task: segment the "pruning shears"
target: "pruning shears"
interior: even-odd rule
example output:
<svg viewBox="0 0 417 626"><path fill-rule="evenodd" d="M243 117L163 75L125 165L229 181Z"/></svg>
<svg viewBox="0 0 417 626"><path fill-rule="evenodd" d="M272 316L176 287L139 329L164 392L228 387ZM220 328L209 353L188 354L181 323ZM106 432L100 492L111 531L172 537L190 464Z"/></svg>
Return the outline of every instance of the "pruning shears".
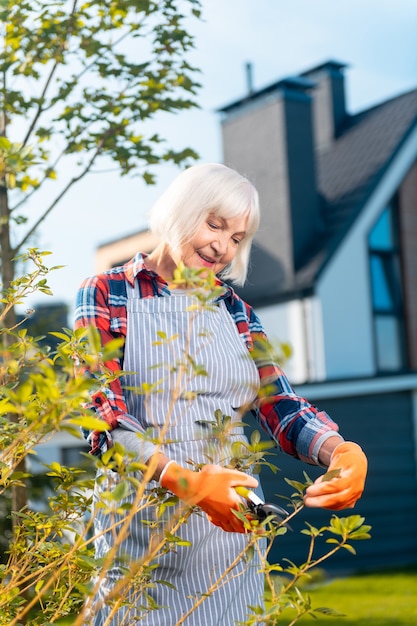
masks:
<svg viewBox="0 0 417 626"><path fill-rule="evenodd" d="M263 521L269 517L271 517L272 522L279 523L283 521L289 514L286 510L277 505L270 503L266 503L252 491L246 487L242 486L235 487L236 492L246 500L248 507L254 514L259 521Z"/></svg>

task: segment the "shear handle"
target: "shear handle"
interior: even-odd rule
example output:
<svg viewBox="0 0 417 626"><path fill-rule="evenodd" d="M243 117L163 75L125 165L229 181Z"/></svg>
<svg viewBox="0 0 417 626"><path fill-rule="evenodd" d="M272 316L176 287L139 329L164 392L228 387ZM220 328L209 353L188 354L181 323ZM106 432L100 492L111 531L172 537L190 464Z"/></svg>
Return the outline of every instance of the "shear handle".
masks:
<svg viewBox="0 0 417 626"><path fill-rule="evenodd" d="M266 503L253 492L247 488L242 486L239 486L234 488L240 496L244 497L247 501L249 508L255 513L259 520L263 521L269 516L277 517L280 521L290 514L284 509L274 504Z"/></svg>

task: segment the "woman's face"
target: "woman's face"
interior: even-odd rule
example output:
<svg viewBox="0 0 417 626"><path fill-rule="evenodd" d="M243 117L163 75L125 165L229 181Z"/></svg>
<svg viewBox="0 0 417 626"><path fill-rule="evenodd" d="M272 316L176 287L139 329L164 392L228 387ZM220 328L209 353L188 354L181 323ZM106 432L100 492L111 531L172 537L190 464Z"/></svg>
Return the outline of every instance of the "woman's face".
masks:
<svg viewBox="0 0 417 626"><path fill-rule="evenodd" d="M239 245L246 235L247 216L226 219L215 215L209 215L205 222L203 223L195 235L189 242L184 244L181 249L181 259L186 267L200 269L204 268L217 274L223 270L234 259Z"/></svg>

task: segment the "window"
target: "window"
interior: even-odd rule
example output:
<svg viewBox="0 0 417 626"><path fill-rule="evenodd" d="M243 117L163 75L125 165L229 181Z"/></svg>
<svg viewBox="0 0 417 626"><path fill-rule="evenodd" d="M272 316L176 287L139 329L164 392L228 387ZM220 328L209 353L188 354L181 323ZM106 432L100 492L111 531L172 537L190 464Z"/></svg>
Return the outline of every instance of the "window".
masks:
<svg viewBox="0 0 417 626"><path fill-rule="evenodd" d="M85 465L85 459L81 454L88 452L88 446L72 446L70 447L65 447L61 448L61 464L68 467L79 467Z"/></svg>
<svg viewBox="0 0 417 626"><path fill-rule="evenodd" d="M384 209L370 232L368 240L372 298L375 343L376 349L376 361L378 371L397 371L405 368L405 355L404 330L400 264L398 230L396 205L394 201Z"/></svg>

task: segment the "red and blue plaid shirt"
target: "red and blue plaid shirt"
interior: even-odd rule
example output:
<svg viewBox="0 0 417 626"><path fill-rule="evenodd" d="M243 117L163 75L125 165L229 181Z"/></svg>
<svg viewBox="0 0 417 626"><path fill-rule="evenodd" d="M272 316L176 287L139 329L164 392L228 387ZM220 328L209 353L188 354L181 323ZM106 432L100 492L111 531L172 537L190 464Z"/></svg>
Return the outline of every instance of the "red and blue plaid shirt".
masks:
<svg viewBox="0 0 417 626"><path fill-rule="evenodd" d="M295 393L285 375L277 363L264 359L256 362L260 378L260 389L267 387L268 393L255 399L252 411L261 426L285 453L311 463L318 463L318 451L325 439L336 434L339 428L324 411L320 411L306 400ZM142 297L170 297L170 292L167 283L144 265L145 255L138 253L133 259L124 265L87 279L83 282L78 293L75 317L75 328L93 325L98 329L103 346L112 339L126 337L127 321L126 305L127 301L126 281L133 284L136 280ZM130 430L142 431L140 423L135 417L128 414L120 379L116 378L104 390L93 395L90 406L98 416L109 424L110 430L120 425ZM266 340L264 329L254 310L237 295L231 287L220 282L225 288L222 298L247 348L251 351L258 339ZM111 436L92 432L89 437L93 454L98 454L111 445ZM105 365L113 372L120 371L122 367L121 361L116 359Z"/></svg>

